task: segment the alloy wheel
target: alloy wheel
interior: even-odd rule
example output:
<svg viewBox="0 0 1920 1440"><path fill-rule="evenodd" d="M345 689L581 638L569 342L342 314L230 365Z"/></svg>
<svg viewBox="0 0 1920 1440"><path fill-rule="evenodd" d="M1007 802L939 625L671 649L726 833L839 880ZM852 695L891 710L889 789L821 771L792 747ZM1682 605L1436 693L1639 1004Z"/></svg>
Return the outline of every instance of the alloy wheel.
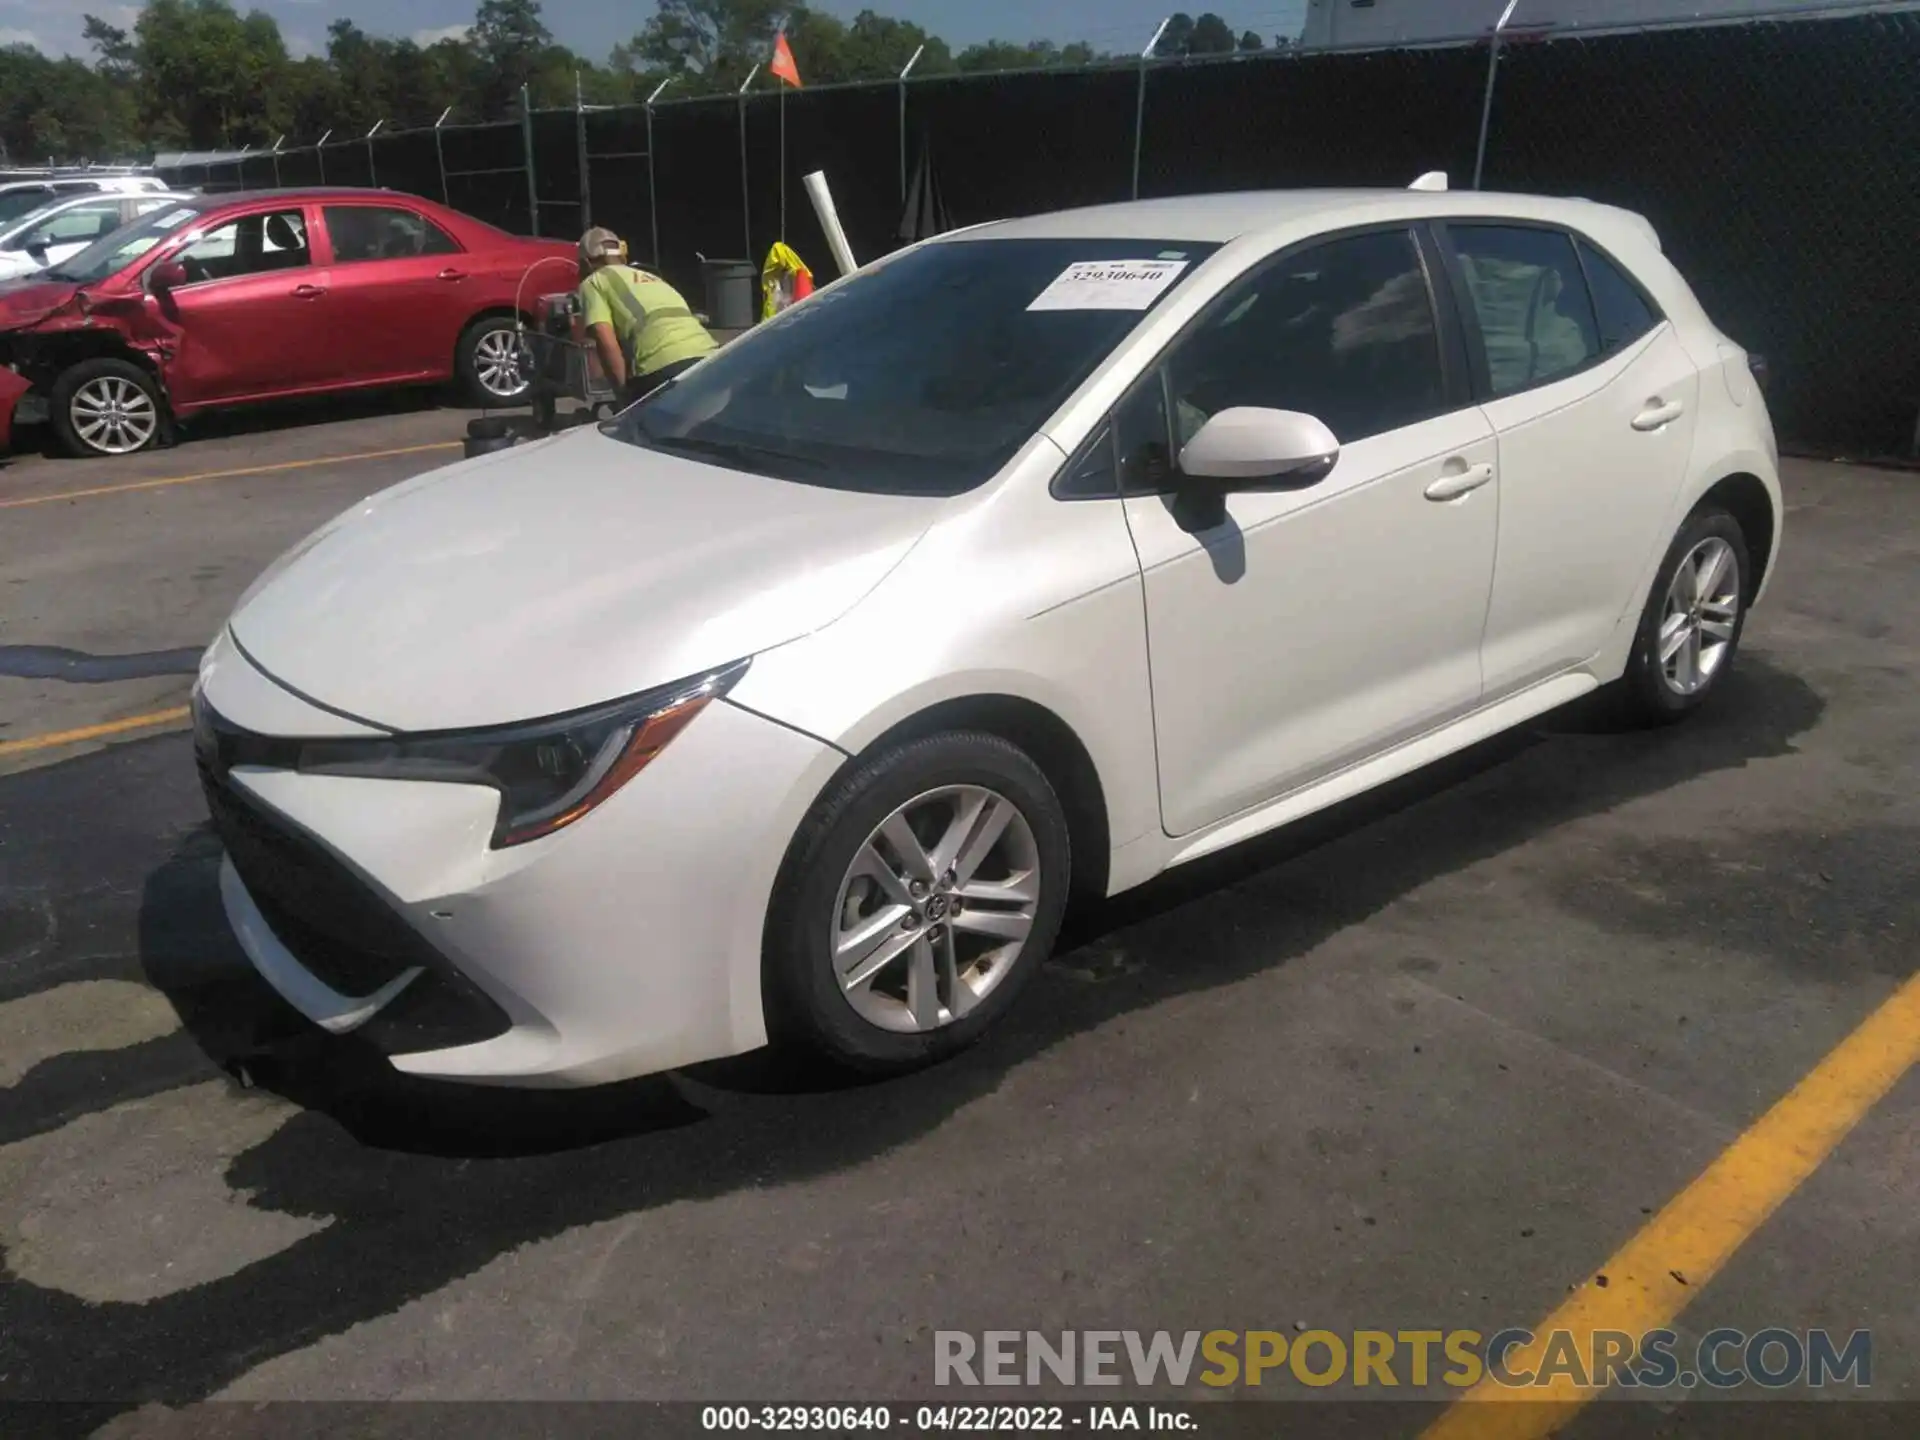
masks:
<svg viewBox="0 0 1920 1440"><path fill-rule="evenodd" d="M1727 659L1735 636L1741 603L1741 570L1731 545L1720 537L1709 537L1701 541L1682 559L1667 592L1659 634L1659 659L1666 684L1677 694L1689 696L1705 690Z"/></svg>
<svg viewBox="0 0 1920 1440"><path fill-rule="evenodd" d="M478 337L474 351L474 370L481 388L496 399L513 399L524 393L529 383L530 355L519 334L511 328L489 329Z"/></svg>
<svg viewBox="0 0 1920 1440"><path fill-rule="evenodd" d="M1032 828L1017 806L998 791L958 784L929 791L899 807L874 829L856 854L840 886L830 926L830 950L836 981L854 1010L872 1024L897 1033L922 1033L948 1026L977 1008L1011 971L1035 923L1040 897L1039 851Z"/></svg>
<svg viewBox="0 0 1920 1440"><path fill-rule="evenodd" d="M140 450L153 440L160 420L154 398L139 385L119 375L101 375L77 387L68 405L73 430L87 446L101 454L120 455Z"/></svg>

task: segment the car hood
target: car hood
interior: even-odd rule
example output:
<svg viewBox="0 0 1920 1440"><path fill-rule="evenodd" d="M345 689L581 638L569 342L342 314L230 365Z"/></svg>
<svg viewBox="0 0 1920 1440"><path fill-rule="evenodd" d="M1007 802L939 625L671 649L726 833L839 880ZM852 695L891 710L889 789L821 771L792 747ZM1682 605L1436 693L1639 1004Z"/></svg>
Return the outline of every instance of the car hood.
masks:
<svg viewBox="0 0 1920 1440"><path fill-rule="evenodd" d="M17 276L0 275L0 282L12 279L12 283L0 289L0 331L19 330L35 324L68 302L73 296L77 287L69 282L24 279Z"/></svg>
<svg viewBox="0 0 1920 1440"><path fill-rule="evenodd" d="M493 725L563 713L704 672L806 634L843 615L902 559L931 522L942 502L814 487L705 465L624 444L590 428L438 470L375 496L295 546L243 598L229 625L249 659L286 688L352 717L404 732Z"/></svg>

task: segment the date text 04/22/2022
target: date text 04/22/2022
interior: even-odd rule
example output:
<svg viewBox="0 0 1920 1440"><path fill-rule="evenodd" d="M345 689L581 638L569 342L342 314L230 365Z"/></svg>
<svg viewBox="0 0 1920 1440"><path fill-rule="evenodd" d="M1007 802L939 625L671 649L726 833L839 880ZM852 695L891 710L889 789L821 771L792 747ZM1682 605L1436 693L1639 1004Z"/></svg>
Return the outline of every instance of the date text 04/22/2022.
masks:
<svg viewBox="0 0 1920 1440"><path fill-rule="evenodd" d="M962 1405L912 1407L789 1405L753 1406L705 1406L701 1413L701 1428L706 1431L816 1431L899 1430L928 1433L988 1433L1143 1430L1180 1433L1198 1428L1194 1417L1184 1410L1144 1404L1090 1405L1069 1410L1059 1405Z"/></svg>

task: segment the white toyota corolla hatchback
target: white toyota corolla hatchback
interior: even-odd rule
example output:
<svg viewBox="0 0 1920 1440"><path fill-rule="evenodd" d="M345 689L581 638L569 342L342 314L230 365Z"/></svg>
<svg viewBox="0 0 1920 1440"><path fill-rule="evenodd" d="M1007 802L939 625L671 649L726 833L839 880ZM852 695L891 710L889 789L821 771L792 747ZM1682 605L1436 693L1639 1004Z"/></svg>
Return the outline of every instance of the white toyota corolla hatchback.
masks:
<svg viewBox="0 0 1920 1440"><path fill-rule="evenodd" d="M260 973L311 1021L365 1037L413 1074L532 1086L597 1083L789 1040L871 1072L944 1057L1000 1018L1050 949L1070 896L1110 894L1372 787L1603 686L1648 722L1684 716L1721 683L1778 550L1782 509L1772 428L1746 353L1713 326L1641 217L1588 202L1419 190L1246 194L1129 204L979 227L906 250L823 290L606 423L440 469L371 498L297 546L257 581L205 658L195 694L196 752L227 858L221 881L229 920Z"/></svg>

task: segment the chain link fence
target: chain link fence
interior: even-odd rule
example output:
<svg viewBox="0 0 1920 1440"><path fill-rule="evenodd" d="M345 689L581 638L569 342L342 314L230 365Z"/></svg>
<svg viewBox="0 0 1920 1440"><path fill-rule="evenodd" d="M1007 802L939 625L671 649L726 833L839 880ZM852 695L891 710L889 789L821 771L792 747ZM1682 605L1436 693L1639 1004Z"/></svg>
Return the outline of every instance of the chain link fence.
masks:
<svg viewBox="0 0 1920 1440"><path fill-rule="evenodd" d="M1280 53L1056 71L954 76L532 113L514 121L390 132L161 170L175 182L214 190L320 184L380 185L424 195L518 233L576 236L588 223L609 225L683 290L698 291L701 258L758 258L781 237L828 274L832 260L799 178L823 169L857 256L872 257L897 247L908 173L929 155L956 225L1129 198L1299 185L1405 185L1424 170L1445 169L1463 189L1476 171L1485 113L1484 186L1604 200L1646 213L1720 327L1773 364L1773 409L1782 441L1802 450L1880 458L1920 455L1920 268L1909 259L1920 230L1920 8L1897 2L1852 12L1594 34L1506 36L1490 65L1489 40L1393 49Z"/></svg>

